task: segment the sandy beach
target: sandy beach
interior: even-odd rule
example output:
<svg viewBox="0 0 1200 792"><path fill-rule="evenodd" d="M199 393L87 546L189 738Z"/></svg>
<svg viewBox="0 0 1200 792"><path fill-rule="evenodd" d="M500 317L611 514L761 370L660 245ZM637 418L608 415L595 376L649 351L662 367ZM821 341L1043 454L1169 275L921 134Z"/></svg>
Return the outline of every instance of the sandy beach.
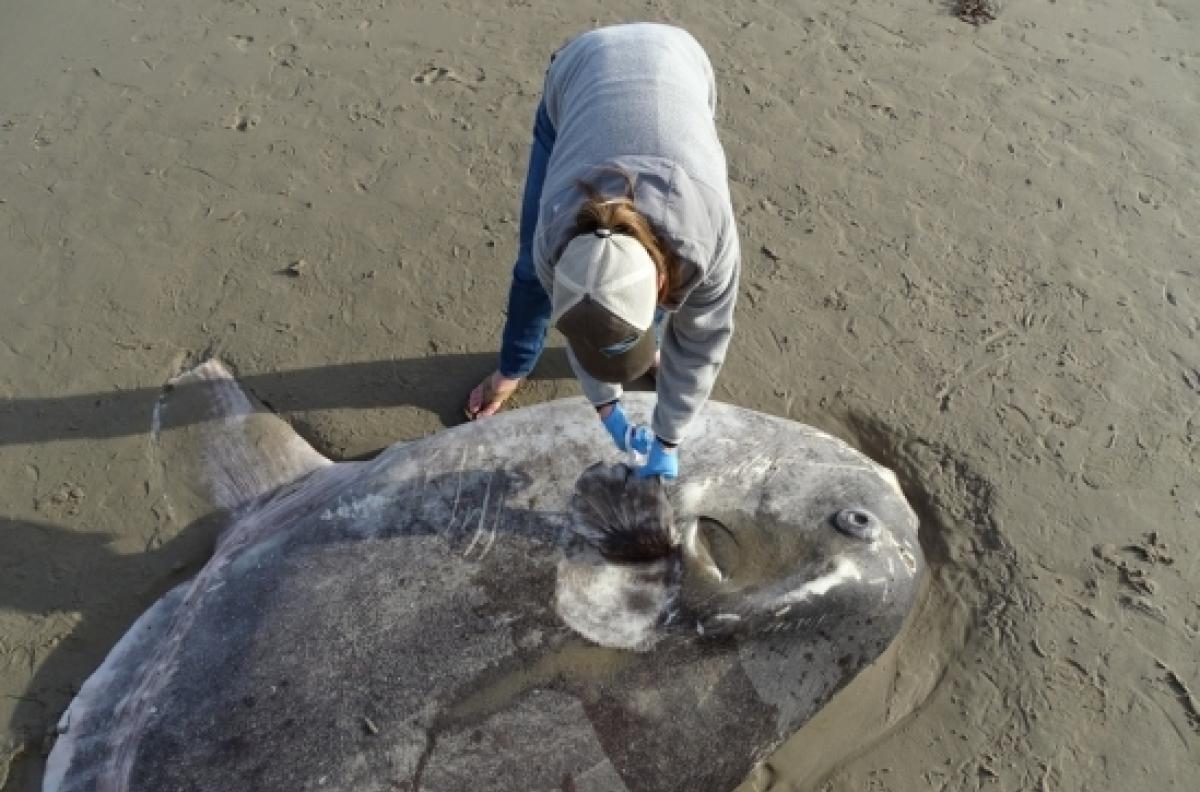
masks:
<svg viewBox="0 0 1200 792"><path fill-rule="evenodd" d="M349 459L459 423L465 392L495 364L534 107L548 55L573 35L600 24L654 19L687 27L707 49L719 79L719 118L744 253L736 335L713 398L818 426L847 440L896 470L919 515L931 572L926 596L898 644L744 785L757 790L1185 790L1200 787L1200 118L1200 6L1188 0L1006 0L993 23L971 26L938 0L860 0L848 3L542 2L7 0L0 9L0 786L7 792L37 791L56 718L138 613L204 562L218 527L165 496L166 460L149 438L153 408L165 380L214 351L234 367L245 386L331 458ZM517 405L579 394L556 337Z"/></svg>

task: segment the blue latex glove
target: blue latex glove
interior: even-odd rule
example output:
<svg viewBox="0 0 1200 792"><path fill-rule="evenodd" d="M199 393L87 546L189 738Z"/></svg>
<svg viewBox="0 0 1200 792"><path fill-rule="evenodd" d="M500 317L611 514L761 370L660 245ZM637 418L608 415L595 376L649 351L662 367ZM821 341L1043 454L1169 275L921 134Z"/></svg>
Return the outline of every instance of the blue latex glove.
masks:
<svg viewBox="0 0 1200 792"><path fill-rule="evenodd" d="M614 441L619 451L627 452L632 449L635 453L645 456L650 450L651 444L654 439L653 434L649 428L643 425L631 425L620 403L616 402L612 406L608 416L601 419L604 426Z"/></svg>
<svg viewBox="0 0 1200 792"><path fill-rule="evenodd" d="M665 479L675 479L678 474L678 450L665 448L660 440L655 438L650 448L648 460L645 465L635 470L638 478L648 478L654 476L659 476Z"/></svg>

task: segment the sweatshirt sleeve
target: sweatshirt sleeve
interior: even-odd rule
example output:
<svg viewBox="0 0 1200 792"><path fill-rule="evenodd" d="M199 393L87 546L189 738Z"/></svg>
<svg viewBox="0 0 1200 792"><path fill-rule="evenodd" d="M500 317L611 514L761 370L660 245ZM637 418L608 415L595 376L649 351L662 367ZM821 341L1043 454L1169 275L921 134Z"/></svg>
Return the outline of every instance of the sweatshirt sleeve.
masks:
<svg viewBox="0 0 1200 792"><path fill-rule="evenodd" d="M585 396L594 407L619 399L623 392L622 385L602 382L589 375L578 362L568 343L566 349L568 360L580 384Z"/></svg>
<svg viewBox="0 0 1200 792"><path fill-rule="evenodd" d="M689 295L678 311L670 317L663 336L660 367L657 378L657 402L652 421L652 431L666 442L678 443L684 438L687 428L709 396L723 362L732 334L740 268L740 247L733 217L727 217L726 226L707 276Z"/></svg>

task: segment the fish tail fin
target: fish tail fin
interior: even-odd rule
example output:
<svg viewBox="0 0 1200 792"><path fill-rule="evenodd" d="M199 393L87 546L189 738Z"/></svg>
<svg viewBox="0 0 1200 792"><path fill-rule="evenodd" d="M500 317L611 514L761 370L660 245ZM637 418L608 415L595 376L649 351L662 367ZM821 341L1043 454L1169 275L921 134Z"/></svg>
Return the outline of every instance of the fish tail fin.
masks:
<svg viewBox="0 0 1200 792"><path fill-rule="evenodd" d="M297 434L288 423L244 391L228 368L219 359L211 358L169 381L155 409L153 432L156 445L161 448L165 479L178 483L212 507L232 509L331 463Z"/></svg>

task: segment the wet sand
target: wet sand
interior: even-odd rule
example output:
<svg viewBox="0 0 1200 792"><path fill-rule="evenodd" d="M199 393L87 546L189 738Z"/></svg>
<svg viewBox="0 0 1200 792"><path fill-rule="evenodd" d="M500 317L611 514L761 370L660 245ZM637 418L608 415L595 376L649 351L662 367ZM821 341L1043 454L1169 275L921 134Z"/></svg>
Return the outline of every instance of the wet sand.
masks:
<svg viewBox="0 0 1200 792"><path fill-rule="evenodd" d="M781 10L745 0L728 3L435 3L14 0L5 7L0 42L0 777L13 792L38 790L45 736L77 687L131 622L159 594L203 562L217 527L165 498L167 468L148 439L153 405L166 378L212 350L231 362L248 387L329 455L345 459L458 422L463 395L494 363L531 122L546 57L571 35L596 24L650 18L687 26L707 48L719 76L719 113L745 254L737 333L714 397L832 430L896 469L923 518L924 544L934 566L927 597L901 644L773 759L755 781L774 789L964 790L1193 789L1200 783L1200 539L1200 272L1196 230L1200 225L1200 10L1186 0L1145 3L1009 0L994 23L973 28L933 1L822 3ZM578 394L556 339L519 403Z"/></svg>

